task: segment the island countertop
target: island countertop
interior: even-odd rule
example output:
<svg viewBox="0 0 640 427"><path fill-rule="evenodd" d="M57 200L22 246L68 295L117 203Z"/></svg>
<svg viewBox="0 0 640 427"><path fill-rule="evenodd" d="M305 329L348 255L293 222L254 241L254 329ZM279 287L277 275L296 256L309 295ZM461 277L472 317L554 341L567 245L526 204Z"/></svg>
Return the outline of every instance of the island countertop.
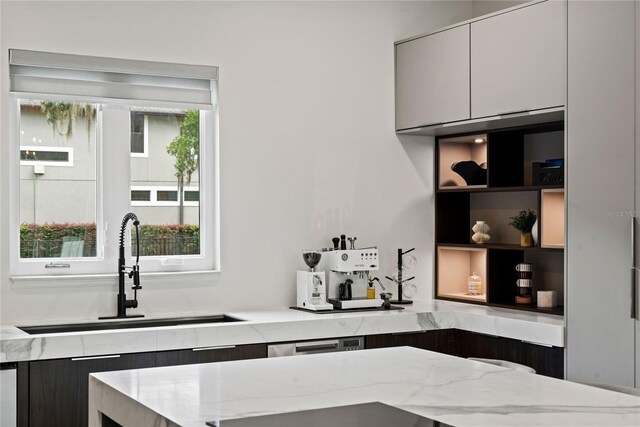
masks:
<svg viewBox="0 0 640 427"><path fill-rule="evenodd" d="M560 316L444 301L417 301L403 310L317 314L281 307L262 310L231 312L224 313L246 321L217 324L195 324L175 326L122 329L30 335L14 326L4 325L0 328L0 362L11 362L106 355L120 353L132 353L215 346L219 346L277 342L431 330L452 328L515 339L551 346L564 347L564 319Z"/></svg>
<svg viewBox="0 0 640 427"><path fill-rule="evenodd" d="M100 426L101 412L124 426L139 427L161 425L191 427L204 427L206 422L363 403L376 401L455 426L525 426L534 425L571 426L606 425L611 426L640 425L640 398L583 385L409 347L380 349L169 367L90 374L89 391L89 426Z"/></svg>

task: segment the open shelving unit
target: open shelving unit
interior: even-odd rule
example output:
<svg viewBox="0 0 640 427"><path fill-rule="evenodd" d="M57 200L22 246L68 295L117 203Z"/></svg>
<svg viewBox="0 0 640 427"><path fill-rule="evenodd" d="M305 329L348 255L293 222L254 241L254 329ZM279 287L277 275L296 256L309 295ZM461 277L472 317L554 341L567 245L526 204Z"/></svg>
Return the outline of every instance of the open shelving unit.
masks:
<svg viewBox="0 0 640 427"><path fill-rule="evenodd" d="M436 166L435 170L436 188L436 255L435 260L436 298L559 315L563 315L564 285L564 247L565 205L563 180L556 177L563 176L562 170L556 171L552 178L533 176L540 171L533 165L551 159L564 159L564 122L555 122L524 127L496 130L480 134L470 134L438 137L436 141ZM520 247L519 232L508 225L510 218L523 209L532 209L538 217L537 230L538 240L533 247ZM523 262L533 263L534 286L532 292L534 299L532 305L515 303L517 274L514 266ZM467 185L466 180L451 169L455 163L472 160L486 169L486 183L478 182L478 175L472 176L473 185ZM558 294L559 306L555 308L538 308L535 299L537 290L555 290ZM473 225L479 220L489 223L491 240L484 244L476 244L471 239ZM482 279L481 295L467 295L467 278L475 271ZM478 172L474 164L471 171Z"/></svg>

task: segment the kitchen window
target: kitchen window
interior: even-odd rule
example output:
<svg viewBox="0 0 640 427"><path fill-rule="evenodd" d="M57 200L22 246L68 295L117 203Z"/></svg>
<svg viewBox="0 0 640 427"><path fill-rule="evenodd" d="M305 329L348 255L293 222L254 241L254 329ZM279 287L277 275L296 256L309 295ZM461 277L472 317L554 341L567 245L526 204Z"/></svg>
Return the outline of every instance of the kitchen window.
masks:
<svg viewBox="0 0 640 427"><path fill-rule="evenodd" d="M185 271L210 271L218 269L217 142L216 67L194 66L16 50L10 50L11 97L13 109L11 154L4 175L9 178L11 203L4 207L10 216L11 277L89 274L115 274L121 218L131 210L140 218L141 245L140 262L142 272ZM129 230L126 239L127 257L131 254Z"/></svg>

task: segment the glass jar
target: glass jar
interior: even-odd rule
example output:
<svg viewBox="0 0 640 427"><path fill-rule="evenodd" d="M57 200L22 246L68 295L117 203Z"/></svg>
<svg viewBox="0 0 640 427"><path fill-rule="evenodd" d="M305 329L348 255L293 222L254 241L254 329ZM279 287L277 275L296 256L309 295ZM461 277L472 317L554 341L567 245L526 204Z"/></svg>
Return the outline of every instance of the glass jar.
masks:
<svg viewBox="0 0 640 427"><path fill-rule="evenodd" d="M471 295L479 295L481 290L481 277L474 271L472 275L468 277L468 294Z"/></svg>

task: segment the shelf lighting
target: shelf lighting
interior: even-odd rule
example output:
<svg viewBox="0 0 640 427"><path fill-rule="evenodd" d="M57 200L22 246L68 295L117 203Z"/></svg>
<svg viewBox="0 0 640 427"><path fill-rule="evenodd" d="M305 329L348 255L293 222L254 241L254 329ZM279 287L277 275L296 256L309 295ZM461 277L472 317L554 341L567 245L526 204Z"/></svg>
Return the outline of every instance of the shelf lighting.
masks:
<svg viewBox="0 0 640 427"><path fill-rule="evenodd" d="M484 142L484 138L475 138L474 141L476 143L480 143Z"/></svg>

